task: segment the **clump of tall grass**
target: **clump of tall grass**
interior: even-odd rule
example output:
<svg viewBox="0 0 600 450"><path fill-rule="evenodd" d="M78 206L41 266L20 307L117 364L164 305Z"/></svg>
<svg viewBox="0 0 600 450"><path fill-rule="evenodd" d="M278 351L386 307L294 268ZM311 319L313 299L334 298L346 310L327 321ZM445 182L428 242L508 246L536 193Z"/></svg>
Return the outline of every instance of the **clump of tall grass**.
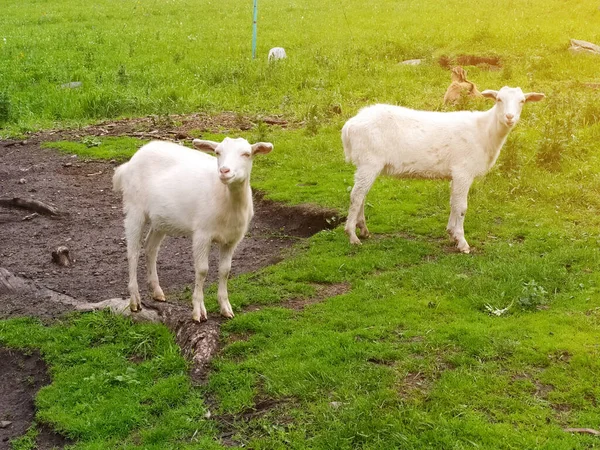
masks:
<svg viewBox="0 0 600 450"><path fill-rule="evenodd" d="M565 98L559 98L554 101L549 103L544 115L546 118L543 128L542 137L539 143L536 155L536 161L539 166L547 170L554 171L561 171L562 162L566 155L568 147L575 139L575 127L577 120L577 113L572 102Z"/></svg>
<svg viewBox="0 0 600 450"><path fill-rule="evenodd" d="M11 105L10 97L8 93L4 91L0 91L0 126L8 122L10 117Z"/></svg>

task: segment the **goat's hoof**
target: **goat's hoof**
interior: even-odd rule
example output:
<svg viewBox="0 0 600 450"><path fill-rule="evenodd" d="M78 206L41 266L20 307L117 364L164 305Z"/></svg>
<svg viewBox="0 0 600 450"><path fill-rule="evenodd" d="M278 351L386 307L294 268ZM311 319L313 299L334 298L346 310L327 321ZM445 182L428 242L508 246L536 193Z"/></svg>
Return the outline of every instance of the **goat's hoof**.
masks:
<svg viewBox="0 0 600 450"><path fill-rule="evenodd" d="M370 236L370 232L366 229L360 231L359 236L364 239L369 238Z"/></svg>
<svg viewBox="0 0 600 450"><path fill-rule="evenodd" d="M196 314L194 312L193 316L193 320L196 322L201 323L207 321L207 315L206 313Z"/></svg>
<svg viewBox="0 0 600 450"><path fill-rule="evenodd" d="M221 315L226 318L230 319L234 318L234 314L232 310L230 309L228 310L223 310L221 311Z"/></svg>
<svg viewBox="0 0 600 450"><path fill-rule="evenodd" d="M161 302L165 302L166 300L164 293L159 295L153 295L153 300Z"/></svg>
<svg viewBox="0 0 600 450"><path fill-rule="evenodd" d="M359 240L357 236L351 236L350 239L350 244L355 245L362 245L361 241Z"/></svg>
<svg viewBox="0 0 600 450"><path fill-rule="evenodd" d="M468 244L464 244L466 245L460 245L459 244L458 249L461 253L468 254L470 253L470 248Z"/></svg>
<svg viewBox="0 0 600 450"><path fill-rule="evenodd" d="M130 304L130 311L133 312L137 312L141 311L141 306L138 304Z"/></svg>

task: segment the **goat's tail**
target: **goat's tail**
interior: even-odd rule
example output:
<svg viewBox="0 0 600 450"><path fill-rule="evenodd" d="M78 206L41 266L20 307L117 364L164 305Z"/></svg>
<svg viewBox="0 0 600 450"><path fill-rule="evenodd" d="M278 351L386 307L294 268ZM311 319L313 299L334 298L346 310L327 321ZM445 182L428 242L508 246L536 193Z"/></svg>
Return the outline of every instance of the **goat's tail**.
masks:
<svg viewBox="0 0 600 450"><path fill-rule="evenodd" d="M341 134L345 157L345 161L348 163L352 162L352 151L351 146L350 129L350 125L348 122L343 126Z"/></svg>
<svg viewBox="0 0 600 450"><path fill-rule="evenodd" d="M112 182L113 180L113 191L118 192L122 191L123 187L123 178L125 174L127 167L128 163L125 163L116 168L113 177Z"/></svg>

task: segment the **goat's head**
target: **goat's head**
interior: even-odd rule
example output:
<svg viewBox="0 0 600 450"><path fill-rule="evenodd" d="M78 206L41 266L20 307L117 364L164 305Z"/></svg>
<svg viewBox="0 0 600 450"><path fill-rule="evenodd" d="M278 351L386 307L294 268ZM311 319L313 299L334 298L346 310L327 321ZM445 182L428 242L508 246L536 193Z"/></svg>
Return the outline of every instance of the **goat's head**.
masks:
<svg viewBox="0 0 600 450"><path fill-rule="evenodd" d="M481 93L483 97L494 99L496 102L495 109L498 120L507 127L512 128L519 120L523 105L527 102L536 102L541 100L546 96L542 93L523 93L519 87L515 88L511 88L505 86L498 91L492 90L486 90Z"/></svg>
<svg viewBox="0 0 600 450"><path fill-rule="evenodd" d="M249 179L252 166L252 162L255 155L268 153L272 151L273 147L271 143L260 142L255 144L250 144L246 139L240 138L233 139L226 137L222 142L218 142L196 139L193 140L193 144L197 149L214 152L217 158L219 179L223 183L228 185L236 183L242 183Z"/></svg>

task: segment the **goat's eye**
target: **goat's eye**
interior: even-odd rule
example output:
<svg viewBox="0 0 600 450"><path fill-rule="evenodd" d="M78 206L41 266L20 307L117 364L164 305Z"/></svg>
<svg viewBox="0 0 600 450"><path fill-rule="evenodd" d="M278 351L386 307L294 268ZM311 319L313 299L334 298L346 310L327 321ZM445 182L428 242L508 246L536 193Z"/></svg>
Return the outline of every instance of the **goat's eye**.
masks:
<svg viewBox="0 0 600 450"><path fill-rule="evenodd" d="M502 102L502 99L498 98L497 97L497 102L500 103Z"/></svg>
<svg viewBox="0 0 600 450"><path fill-rule="evenodd" d="M215 152L216 157L217 156L220 156L221 153L219 152Z"/></svg>
<svg viewBox="0 0 600 450"><path fill-rule="evenodd" d="M242 156L246 158L249 158L251 156L250 153L243 153Z"/></svg>

